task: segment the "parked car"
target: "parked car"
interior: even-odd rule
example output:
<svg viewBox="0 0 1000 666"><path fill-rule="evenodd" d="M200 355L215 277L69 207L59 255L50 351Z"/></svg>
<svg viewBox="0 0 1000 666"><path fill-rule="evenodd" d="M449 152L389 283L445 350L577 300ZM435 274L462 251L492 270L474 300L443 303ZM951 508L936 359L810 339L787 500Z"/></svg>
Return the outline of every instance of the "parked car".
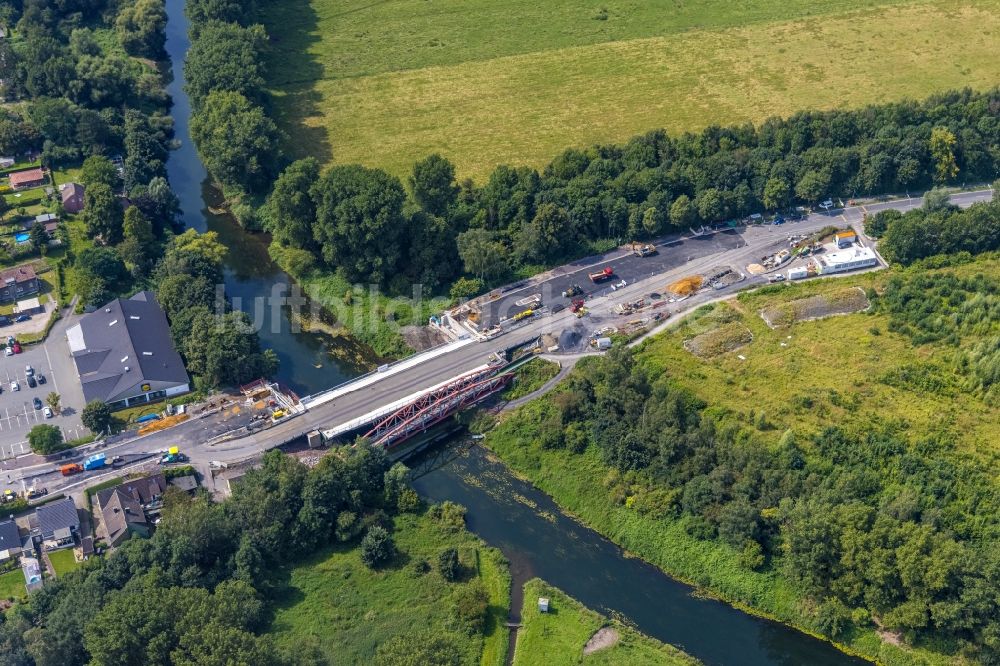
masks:
<svg viewBox="0 0 1000 666"><path fill-rule="evenodd" d="M21 314L16 317L14 321L17 323L19 323L27 321L31 319L31 315L29 314Z"/></svg>
<svg viewBox="0 0 1000 666"><path fill-rule="evenodd" d="M4 315L0 315L0 326L6 326L11 324L11 320L9 316Z"/></svg>
<svg viewBox="0 0 1000 666"><path fill-rule="evenodd" d="M25 365L25 370L26 376L33 376L34 372L34 370L30 364Z"/></svg>
<svg viewBox="0 0 1000 666"><path fill-rule="evenodd" d="M51 408L47 406L45 406L43 410L44 417L48 419L53 417L53 413Z"/></svg>
<svg viewBox="0 0 1000 666"><path fill-rule="evenodd" d="M621 281L611 286L612 291L626 287L628 283L627 282L626 280L622 279Z"/></svg>
<svg viewBox="0 0 1000 666"><path fill-rule="evenodd" d="M13 350L15 354L19 354L22 353L22 349L19 343L15 342L13 346Z"/></svg>
<svg viewBox="0 0 1000 666"><path fill-rule="evenodd" d="M43 406L41 401L38 397L34 397L32 402L33 404L34 409L39 410L41 410Z"/></svg>
<svg viewBox="0 0 1000 666"><path fill-rule="evenodd" d="M29 375L26 380L27 383L30 388L34 388L37 386L37 382L34 377Z"/></svg>
<svg viewBox="0 0 1000 666"><path fill-rule="evenodd" d="M15 353L12 346L9 346L5 348L5 356L11 356Z"/></svg>
<svg viewBox="0 0 1000 666"><path fill-rule="evenodd" d="M20 389L19 383L15 380L10 383L10 387L12 391L19 391Z"/></svg>
<svg viewBox="0 0 1000 666"><path fill-rule="evenodd" d="M773 283L785 281L785 276L781 274L774 274L768 277L768 281Z"/></svg>
<svg viewBox="0 0 1000 666"><path fill-rule="evenodd" d="M43 385L46 384L46 377L42 374L37 374L35 376L38 382L38 383Z"/></svg>
<svg viewBox="0 0 1000 666"><path fill-rule="evenodd" d="M16 341L15 337L11 335L7 336L7 345L10 346L14 345Z"/></svg>

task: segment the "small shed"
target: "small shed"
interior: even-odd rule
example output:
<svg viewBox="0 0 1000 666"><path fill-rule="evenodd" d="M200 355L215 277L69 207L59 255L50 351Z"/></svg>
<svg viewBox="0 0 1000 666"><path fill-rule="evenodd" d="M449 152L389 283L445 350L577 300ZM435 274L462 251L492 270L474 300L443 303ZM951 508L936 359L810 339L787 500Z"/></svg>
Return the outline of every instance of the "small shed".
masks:
<svg viewBox="0 0 1000 666"><path fill-rule="evenodd" d="M548 613L549 611L550 602L549 598L539 597L538 600L538 608L540 612L544 613Z"/></svg>

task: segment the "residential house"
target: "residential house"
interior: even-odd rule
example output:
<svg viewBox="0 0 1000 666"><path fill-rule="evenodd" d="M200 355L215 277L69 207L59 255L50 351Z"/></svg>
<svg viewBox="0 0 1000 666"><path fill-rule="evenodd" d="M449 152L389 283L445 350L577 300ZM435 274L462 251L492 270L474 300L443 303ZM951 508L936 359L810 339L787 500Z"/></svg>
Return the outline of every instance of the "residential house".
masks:
<svg viewBox="0 0 1000 666"><path fill-rule="evenodd" d="M127 299L119 298L88 314L67 331L69 345L82 385L85 401L102 400L117 409L189 392L189 378L180 356L174 347L166 317L152 292L142 291Z"/></svg>
<svg viewBox="0 0 1000 666"><path fill-rule="evenodd" d="M152 525L146 513L151 508L158 508L159 502L167 487L167 483L163 474L157 474L152 476L128 481L112 488L103 490L96 494L97 505L101 518L101 531L109 546L116 547L134 534L145 537L150 535Z"/></svg>
<svg viewBox="0 0 1000 666"><path fill-rule="evenodd" d="M11 518L0 523L0 562L6 561L20 555L22 551L22 542L17 524Z"/></svg>
<svg viewBox="0 0 1000 666"><path fill-rule="evenodd" d="M79 517L74 501L70 498L66 497L38 507L35 512L38 520L38 535L42 542L43 550L54 550L74 546L77 535L80 529Z"/></svg>
<svg viewBox="0 0 1000 666"><path fill-rule="evenodd" d="M40 283L32 265L27 264L0 272L0 302L11 302L40 293Z"/></svg>
<svg viewBox="0 0 1000 666"><path fill-rule="evenodd" d="M48 224L52 222L57 222L59 218L57 215L50 213L46 213L35 216L35 222L40 223L44 225Z"/></svg>
<svg viewBox="0 0 1000 666"><path fill-rule="evenodd" d="M81 184L71 182L60 185L60 190L63 209L68 213L75 214L81 212L84 208L84 197L85 189Z"/></svg>
<svg viewBox="0 0 1000 666"><path fill-rule="evenodd" d="M197 480L194 475L186 475L173 478L167 483L185 492L192 492L196 490L198 486Z"/></svg>
<svg viewBox="0 0 1000 666"><path fill-rule="evenodd" d="M28 189L44 185L47 179L44 171L40 168L36 168L28 170L15 172L9 175L10 184L11 188L15 190Z"/></svg>

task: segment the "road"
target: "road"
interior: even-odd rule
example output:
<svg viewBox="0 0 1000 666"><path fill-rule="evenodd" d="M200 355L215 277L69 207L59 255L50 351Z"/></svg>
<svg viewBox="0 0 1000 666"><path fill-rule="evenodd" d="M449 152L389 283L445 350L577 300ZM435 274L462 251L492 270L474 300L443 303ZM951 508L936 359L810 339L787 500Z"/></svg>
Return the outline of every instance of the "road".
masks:
<svg viewBox="0 0 1000 666"><path fill-rule="evenodd" d="M727 265L744 272L746 265L781 247L787 247L788 234L813 232L831 224L860 223L864 214L892 208L903 211L919 207L923 199L914 198L830 211L780 226L769 225L722 232L711 237L671 239L659 243L659 256L640 259L620 250L601 257L556 269L504 295L504 304L541 292L545 305L568 301L559 294L570 284L590 285L586 274L592 267L609 265L630 284L613 292L605 285L588 296L589 315L581 320L567 310L528 319L523 325L490 342L457 345L443 353L429 354L424 362L414 363L399 372L372 380L366 387L344 394L261 432L219 444L206 444L207 439L233 425L216 418L195 419L160 433L108 448L106 452L136 458L176 445L181 447L199 467L213 460L231 462L245 459L292 440L309 431L339 425L484 365L491 352L523 339L548 333L565 339L567 331L584 338L592 330L617 320L611 312L616 304L634 300L684 276ZM96 473L64 478L57 473L55 464L35 464L16 470L14 484L21 475L53 490L67 487L72 490L101 476ZM748 276L747 280L721 290L706 290L670 308L675 315L683 314L709 300L752 286L766 283L765 278ZM993 198L991 190L954 194L952 202L963 207ZM93 447L85 447L77 455L87 455Z"/></svg>

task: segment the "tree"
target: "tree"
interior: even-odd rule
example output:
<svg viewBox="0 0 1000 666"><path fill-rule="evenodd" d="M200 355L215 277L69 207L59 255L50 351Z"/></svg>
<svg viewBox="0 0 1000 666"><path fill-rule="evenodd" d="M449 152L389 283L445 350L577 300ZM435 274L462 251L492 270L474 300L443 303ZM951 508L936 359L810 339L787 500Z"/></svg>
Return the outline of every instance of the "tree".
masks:
<svg viewBox="0 0 1000 666"><path fill-rule="evenodd" d="M517 250L522 260L550 261L563 255L575 240L569 216L563 208L551 203L540 204L532 221L522 227L517 244Z"/></svg>
<svg viewBox="0 0 1000 666"><path fill-rule="evenodd" d="M483 229L471 229L458 235L456 240L459 254L463 262L465 271L472 274L480 281L496 279L506 273L509 269L509 252L506 246L499 241L496 233Z"/></svg>
<svg viewBox="0 0 1000 666"><path fill-rule="evenodd" d="M61 397L58 393L53 391L49 393L46 397L45 401L47 405L51 408L54 413L59 414L61 411Z"/></svg>
<svg viewBox="0 0 1000 666"><path fill-rule="evenodd" d="M672 224L678 227L687 227L695 223L697 215L697 210L694 204L686 194L680 194L674 201L671 206L669 216Z"/></svg>
<svg viewBox="0 0 1000 666"><path fill-rule="evenodd" d="M361 558L363 563L370 568L375 569L389 562L395 555L395 546L391 535L382 527L374 524L368 531L361 542Z"/></svg>
<svg viewBox="0 0 1000 666"><path fill-rule="evenodd" d="M46 455L56 452L65 448L62 432L58 427L45 424L40 424L33 427L28 434L28 438L29 444L33 452L42 455Z"/></svg>
<svg viewBox="0 0 1000 666"><path fill-rule="evenodd" d="M954 207L951 205L950 196L947 191L941 188L934 188L924 193L922 209L929 213L944 211Z"/></svg>
<svg viewBox="0 0 1000 666"><path fill-rule="evenodd" d="M791 189L788 183L784 178L778 177L771 177L766 181L763 192L762 199L762 203L767 210L775 211L783 209L788 205L791 193Z"/></svg>
<svg viewBox="0 0 1000 666"><path fill-rule="evenodd" d="M455 581L458 577L461 571L461 567L457 550L453 547L449 547L440 552L437 561L437 569L441 575L446 581L451 582Z"/></svg>
<svg viewBox="0 0 1000 666"><path fill-rule="evenodd" d="M715 222L721 220L726 216L727 210L726 200L722 192L714 188L709 188L700 193L697 199L697 206L699 215L704 222Z"/></svg>
<svg viewBox="0 0 1000 666"><path fill-rule="evenodd" d="M131 206L125 211L123 226L123 233L124 239L119 249L121 255L126 264L131 267L133 274L142 276L148 272L152 260L156 253L156 243L151 221L136 206Z"/></svg>
<svg viewBox="0 0 1000 666"><path fill-rule="evenodd" d="M336 269L349 281L367 280L382 285L400 271L403 254L403 240L407 232L402 211L406 193L398 179L379 169L370 169L356 165L333 167L324 173L312 188L311 193L316 205L316 217L313 227L314 238L328 267Z"/></svg>
<svg viewBox="0 0 1000 666"><path fill-rule="evenodd" d="M818 201L827 194L830 184L831 177L828 171L809 170L800 179L796 185L795 190L796 195L805 202L814 203Z"/></svg>
<svg viewBox="0 0 1000 666"><path fill-rule="evenodd" d="M1 222L12 207L5 197L0 196L0 220Z"/></svg>
<svg viewBox="0 0 1000 666"><path fill-rule="evenodd" d="M85 189L85 207L82 213L83 220L86 225L88 236L98 240L107 245L115 245L122 241L123 212L120 204L111 187L104 183L96 183Z"/></svg>
<svg viewBox="0 0 1000 666"><path fill-rule="evenodd" d="M258 100L264 85L261 51L267 37L262 26L258 25L243 27L236 23L212 21L197 26L197 34L185 58L184 69L186 82L185 89L189 95L194 109L197 113L210 95L214 91L235 93L249 100Z"/></svg>
<svg viewBox="0 0 1000 666"><path fill-rule="evenodd" d="M41 222L35 221L30 228L30 241L35 250L38 251L43 252L47 245L49 238L48 232L45 230L45 226Z"/></svg>
<svg viewBox="0 0 1000 666"><path fill-rule="evenodd" d="M278 359L273 349L261 350L259 339L248 314L242 311L233 311L218 315L213 314L204 307L190 323L190 334L178 344L186 360L189 372L200 377L210 387L243 384L256 379L270 377L277 371Z"/></svg>
<svg viewBox="0 0 1000 666"><path fill-rule="evenodd" d="M419 204L424 211L433 215L444 217L450 206L455 202L459 189L455 184L454 179L455 169L451 162L439 154L434 153L414 164L413 169L408 181L415 201Z"/></svg>
<svg viewBox="0 0 1000 666"><path fill-rule="evenodd" d="M254 105L244 96L237 92L214 91L208 94L199 110L192 116L190 130L198 151L210 173L224 185L240 187L252 192L262 188L266 183L277 156L277 129L273 121L268 118L261 107Z"/></svg>
<svg viewBox="0 0 1000 666"><path fill-rule="evenodd" d="M166 179L160 175L151 180L147 186L138 185L130 191L130 198L135 206L145 214L150 219L158 233L173 227L180 210L178 198L171 189Z"/></svg>
<svg viewBox="0 0 1000 666"><path fill-rule="evenodd" d="M90 188L98 184L103 184L110 188L114 188L119 181L119 175L116 167L110 160L103 156L99 155L91 155L85 159L81 168L80 181L86 188Z"/></svg>
<svg viewBox="0 0 1000 666"><path fill-rule="evenodd" d="M120 9L115 23L121 45L129 55L142 57L159 58L164 52L167 16L163 0L136 0L133 4L124 6Z"/></svg>
<svg viewBox="0 0 1000 666"><path fill-rule="evenodd" d="M291 163L277 179L263 211L266 229L272 234L273 240L283 245L301 249L313 249L315 245L312 226L316 216L316 208L310 193L310 189L320 176L319 162L314 158L307 158Z"/></svg>
<svg viewBox="0 0 1000 666"><path fill-rule="evenodd" d="M88 428L93 433L97 434L109 432L114 419L111 409L108 404L100 400L95 400L88 403L83 409L81 415L81 420L84 426Z"/></svg>
<svg viewBox="0 0 1000 666"><path fill-rule="evenodd" d="M889 210L881 211L873 215L866 215L864 219L864 230L867 235L873 238L879 238L885 234L890 224L894 221L902 217L902 213L898 210L890 209Z"/></svg>
<svg viewBox="0 0 1000 666"><path fill-rule="evenodd" d="M934 127L931 132L929 148L935 167L934 180L938 183L945 183L955 178L959 171L953 150L956 143L956 137L950 130L944 127Z"/></svg>

